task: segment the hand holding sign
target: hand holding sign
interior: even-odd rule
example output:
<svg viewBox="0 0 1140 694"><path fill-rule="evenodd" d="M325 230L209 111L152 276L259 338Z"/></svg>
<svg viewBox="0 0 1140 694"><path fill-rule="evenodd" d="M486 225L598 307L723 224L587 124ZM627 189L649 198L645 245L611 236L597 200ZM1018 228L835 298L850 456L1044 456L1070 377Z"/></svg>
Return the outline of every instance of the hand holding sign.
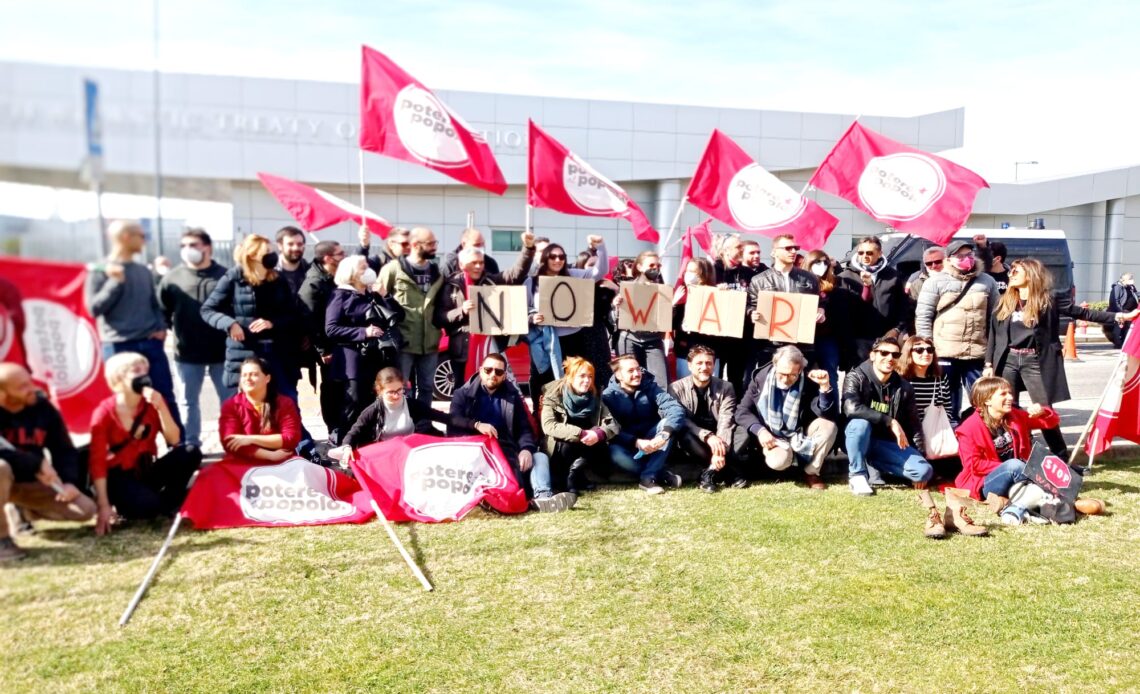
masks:
<svg viewBox="0 0 1140 694"><path fill-rule="evenodd" d="M754 337L777 342L789 342L810 343L814 342L819 298L816 294L801 294L777 292L758 292L756 298L756 308L751 315L755 324Z"/></svg>
<svg viewBox="0 0 1140 694"><path fill-rule="evenodd" d="M588 327L594 324L594 284L592 280L563 276L540 276L538 281L539 309L534 316L534 324L561 327Z"/></svg>

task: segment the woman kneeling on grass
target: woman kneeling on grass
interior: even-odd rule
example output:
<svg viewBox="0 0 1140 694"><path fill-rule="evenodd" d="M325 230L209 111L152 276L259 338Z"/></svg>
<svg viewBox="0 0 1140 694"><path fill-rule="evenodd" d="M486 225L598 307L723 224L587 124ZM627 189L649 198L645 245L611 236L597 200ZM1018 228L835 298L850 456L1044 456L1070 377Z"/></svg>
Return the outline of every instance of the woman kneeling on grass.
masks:
<svg viewBox="0 0 1140 694"><path fill-rule="evenodd" d="M956 487L968 490L974 498L985 500L996 513L1004 510L1008 503L1009 490L1016 482L1027 479L1024 474L1025 463L1032 451L1032 429L1050 430L1059 426L1059 416L1051 409L1034 403L1026 410L1015 408L1012 384L1003 378L990 376L978 379L971 393L971 403L976 411L955 431L959 442L959 453L963 467L955 482ZM1020 514L1016 514L1017 522L1020 523Z"/></svg>
<svg viewBox="0 0 1140 694"><path fill-rule="evenodd" d="M219 423L219 433L226 451L243 462L251 464L279 463L294 457L294 450L301 438L301 418L294 400L277 393L272 380L270 367L264 360L254 357L245 359L240 365L239 392L222 405Z"/></svg>
<svg viewBox="0 0 1140 694"><path fill-rule="evenodd" d="M595 383L595 367L582 357L571 356L563 361L564 377L547 385L544 394L544 405L541 415L541 428L545 434L544 449L550 459L552 486L576 494L593 488L585 476L586 468L604 469L609 461L607 441L618 435L619 426L599 397Z"/></svg>
<svg viewBox="0 0 1140 694"><path fill-rule="evenodd" d="M433 427L432 422L447 423L448 416L417 400L407 398L404 378L400 371L393 367L386 367L378 373L374 385L376 400L363 410L343 440L343 445L354 448L414 433L440 435L439 431Z"/></svg>
<svg viewBox="0 0 1140 694"><path fill-rule="evenodd" d="M200 464L201 453L199 448L176 446L182 436L163 397L151 386L148 360L139 353L123 352L110 357L104 365L106 380L114 394L97 406L92 416L89 467L96 494L97 509L96 532L100 536L111 530L112 505L121 517L131 519L149 519L173 515L180 507L186 495L188 481ZM170 449L158 459L157 437L161 434Z"/></svg>

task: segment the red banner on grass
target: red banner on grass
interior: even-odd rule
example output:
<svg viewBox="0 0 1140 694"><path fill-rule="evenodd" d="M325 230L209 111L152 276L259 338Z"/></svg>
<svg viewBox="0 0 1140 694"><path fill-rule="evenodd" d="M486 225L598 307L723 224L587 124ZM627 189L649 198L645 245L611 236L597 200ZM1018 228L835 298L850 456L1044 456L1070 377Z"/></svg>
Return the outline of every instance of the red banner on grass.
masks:
<svg viewBox="0 0 1140 694"><path fill-rule="evenodd" d="M942 158L899 143L862 126L856 120L839 140L811 178L810 185L844 199L877 220L899 231L921 236L944 246L967 221L978 191L989 184L973 171Z"/></svg>
<svg viewBox="0 0 1140 694"><path fill-rule="evenodd" d="M641 209L622 188L599 173L588 164L538 127L533 121L529 121L528 203L534 207L551 209L570 215L624 218L631 223L636 239L652 243L659 243L659 235Z"/></svg>
<svg viewBox="0 0 1140 694"><path fill-rule="evenodd" d="M1086 452L1090 455L1096 455L1108 449L1115 437L1120 437L1140 444L1140 329L1132 327L1122 347L1122 356L1127 361L1115 370L1113 380L1108 383L1102 404L1093 427L1086 441Z"/></svg>
<svg viewBox="0 0 1140 694"><path fill-rule="evenodd" d="M782 234L792 234L804 249L820 249L838 223L837 219L815 202L806 198L760 166L728 136L715 129L693 176L686 194L688 202L737 230L763 234L773 238Z"/></svg>
<svg viewBox="0 0 1140 694"><path fill-rule="evenodd" d="M387 237L388 232L394 227L389 221L327 192L289 179L259 172L258 177L264 186L290 214L305 231L314 232L345 221L351 221L364 225L366 220L368 228L383 238Z"/></svg>
<svg viewBox="0 0 1140 694"><path fill-rule="evenodd" d="M362 149L426 167L465 183L500 195L506 190L507 184L489 146L480 134L475 132L428 89L384 55L364 45L362 51L361 112L360 145Z"/></svg>
<svg viewBox="0 0 1140 694"><path fill-rule="evenodd" d="M27 365L36 381L45 385L52 400L60 410L71 433L87 433L90 428L91 411L110 394L103 375L100 341L94 320L87 310L84 293L88 270L81 264L52 262L0 256L0 277L8 281L3 291L5 308L0 310L0 361L12 361Z"/></svg>
<svg viewBox="0 0 1140 694"><path fill-rule="evenodd" d="M373 517L368 495L355 480L341 472L321 467L296 456L279 464L251 465L226 460L203 467L180 512L199 529L213 529L252 526L295 526L366 522Z"/></svg>
<svg viewBox="0 0 1140 694"><path fill-rule="evenodd" d="M519 485L497 442L489 437L477 436L446 438L416 434L366 446L356 451L350 463L356 477L372 497L386 518L391 521L437 522L461 519L483 500L500 513L513 514L526 512L528 504L524 491Z"/></svg>

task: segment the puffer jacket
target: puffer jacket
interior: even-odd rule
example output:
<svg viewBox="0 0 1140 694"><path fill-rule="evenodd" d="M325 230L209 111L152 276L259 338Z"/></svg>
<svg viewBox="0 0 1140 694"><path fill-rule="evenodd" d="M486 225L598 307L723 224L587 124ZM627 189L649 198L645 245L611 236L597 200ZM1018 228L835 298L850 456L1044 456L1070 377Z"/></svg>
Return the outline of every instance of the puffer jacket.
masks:
<svg viewBox="0 0 1140 694"><path fill-rule="evenodd" d="M431 262L432 281L427 292L422 291L416 282L409 267L407 257L403 256L384 265L379 274L379 279L387 294L403 307L406 315L400 325L401 334L406 342L401 351L410 354L420 355L437 353L442 331L433 325L432 320L435 300L443 284L443 278L435 264Z"/></svg>
<svg viewBox="0 0 1140 694"><path fill-rule="evenodd" d="M202 318L208 325L226 334L224 384L230 387L237 387L242 362L249 357L261 357L274 367L274 378L284 378L287 369L296 358L296 325L301 312L296 299L285 280L280 276L255 287L247 282L239 265L226 271L200 309ZM272 322L273 328L254 334L249 325L259 318ZM235 322L243 329L245 340L238 342L228 335L228 331Z"/></svg>
<svg viewBox="0 0 1140 694"><path fill-rule="evenodd" d="M943 272L933 273L923 284L916 309L915 320L917 334L932 339L939 358L964 359L982 359L985 355L988 338L989 315L995 310L1000 296L996 282L977 265L968 273L964 273L947 263ZM966 294L960 301L955 302L965 288ZM966 288L972 278L974 282Z"/></svg>
<svg viewBox="0 0 1140 694"><path fill-rule="evenodd" d="M616 376L612 377L602 394L603 401L621 428L614 441L628 448L633 448L638 439L653 439L658 433L678 431L685 423L684 409L672 396L659 386L649 372L643 370L641 383L633 393L628 393L623 390Z"/></svg>
<svg viewBox="0 0 1140 694"><path fill-rule="evenodd" d="M563 394L566 380L560 379L547 385L544 391L543 407L541 413L541 428L544 435L543 450L549 455L553 455L557 441L578 441L584 429L569 422L569 417L563 403ZM599 395L596 399L597 406L590 419L591 428L600 429L606 442L618 436L620 427Z"/></svg>

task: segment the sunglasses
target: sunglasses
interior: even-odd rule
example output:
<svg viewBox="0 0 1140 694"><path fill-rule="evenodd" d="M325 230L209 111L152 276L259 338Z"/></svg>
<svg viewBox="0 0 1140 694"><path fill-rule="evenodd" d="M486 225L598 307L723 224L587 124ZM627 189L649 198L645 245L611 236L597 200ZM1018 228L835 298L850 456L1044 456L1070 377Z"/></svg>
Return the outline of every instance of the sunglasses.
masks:
<svg viewBox="0 0 1140 694"><path fill-rule="evenodd" d="M548 257L549 260L566 260L567 255L561 254L550 254Z"/></svg>
<svg viewBox="0 0 1140 694"><path fill-rule="evenodd" d="M868 256L873 255L878 251L874 250L861 250L856 252L857 255L864 256Z"/></svg>
<svg viewBox="0 0 1140 694"><path fill-rule="evenodd" d="M502 376L505 374L505 369L501 368L483 366L482 370L485 375L489 375Z"/></svg>
<svg viewBox="0 0 1140 694"><path fill-rule="evenodd" d="M897 360L901 356L901 352L889 350L874 350L874 352L883 357Z"/></svg>
<svg viewBox="0 0 1140 694"><path fill-rule="evenodd" d="M801 247L797 245L789 245L787 246L780 247L776 250L780 250L792 252L797 252L801 250Z"/></svg>
<svg viewBox="0 0 1140 694"><path fill-rule="evenodd" d="M917 354L933 354L935 350L931 347L925 346L921 346L912 348L912 353Z"/></svg>
<svg viewBox="0 0 1140 694"><path fill-rule="evenodd" d="M936 260L934 261L930 261L924 263L926 267L940 267L944 265L944 260Z"/></svg>

